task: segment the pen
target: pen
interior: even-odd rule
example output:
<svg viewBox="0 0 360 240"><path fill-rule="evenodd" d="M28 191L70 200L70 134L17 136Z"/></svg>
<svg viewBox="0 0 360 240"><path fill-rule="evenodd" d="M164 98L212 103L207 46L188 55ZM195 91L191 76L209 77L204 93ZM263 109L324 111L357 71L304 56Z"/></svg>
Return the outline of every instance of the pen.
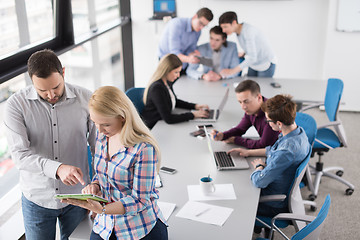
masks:
<svg viewBox="0 0 360 240"><path fill-rule="evenodd" d="M201 215L210 210L210 208L206 208L208 209L204 209L204 210L200 212L195 215L197 217Z"/></svg>
<svg viewBox="0 0 360 240"><path fill-rule="evenodd" d="M214 139L215 139L218 133L218 131L215 131Z"/></svg>

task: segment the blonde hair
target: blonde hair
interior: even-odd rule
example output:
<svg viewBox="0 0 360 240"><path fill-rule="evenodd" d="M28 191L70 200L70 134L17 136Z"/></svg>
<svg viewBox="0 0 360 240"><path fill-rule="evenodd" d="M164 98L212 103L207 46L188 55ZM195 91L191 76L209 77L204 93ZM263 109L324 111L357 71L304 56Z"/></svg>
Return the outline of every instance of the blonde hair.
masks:
<svg viewBox="0 0 360 240"><path fill-rule="evenodd" d="M108 117L118 117L120 116L125 119L124 124L120 133L120 140L122 144L126 147L131 147L138 143L145 142L151 144L155 149L158 160L156 167L157 172L159 172L161 161L160 150L157 142L138 114L136 109L132 102L126 95L126 94L117 88L112 86L105 86L101 87L94 92L91 97L88 105L90 109L103 116Z"/></svg>
<svg viewBox="0 0 360 240"><path fill-rule="evenodd" d="M156 70L152 76L144 92L143 101L145 105L148 93L149 87L156 81L163 78L164 77L170 72L175 69L183 65L180 59L174 54L167 54L161 58L157 68Z"/></svg>

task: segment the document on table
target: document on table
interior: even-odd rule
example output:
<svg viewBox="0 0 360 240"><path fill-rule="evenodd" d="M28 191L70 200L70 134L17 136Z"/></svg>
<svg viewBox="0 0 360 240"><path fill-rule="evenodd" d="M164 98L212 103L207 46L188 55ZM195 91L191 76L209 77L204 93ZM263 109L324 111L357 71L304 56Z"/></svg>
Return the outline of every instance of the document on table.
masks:
<svg viewBox="0 0 360 240"><path fill-rule="evenodd" d="M188 190L189 201L196 201L217 200L231 200L236 199L236 197L234 189L233 184L215 184L215 192L211 193L208 195L204 195L202 192L200 185L189 185L187 186Z"/></svg>
<svg viewBox="0 0 360 240"><path fill-rule="evenodd" d="M222 207L208 204L199 202L188 201L183 207L177 214L176 216L179 217L197 221L210 224L221 226L223 225L233 211L233 209L231 208Z"/></svg>
<svg viewBox="0 0 360 240"><path fill-rule="evenodd" d="M251 126L246 132L246 133L242 135L242 137L247 138L259 139L260 137L255 127L253 126Z"/></svg>
<svg viewBox="0 0 360 240"><path fill-rule="evenodd" d="M157 203L162 213L166 220L168 220L170 216L174 210L176 206L176 204L174 203L162 202L158 201L158 203Z"/></svg>

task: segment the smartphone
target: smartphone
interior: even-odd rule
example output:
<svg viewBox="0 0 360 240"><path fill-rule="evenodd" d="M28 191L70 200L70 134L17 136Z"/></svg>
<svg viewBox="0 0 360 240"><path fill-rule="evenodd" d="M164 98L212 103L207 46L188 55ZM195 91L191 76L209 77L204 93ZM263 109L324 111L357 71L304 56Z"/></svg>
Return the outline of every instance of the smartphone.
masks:
<svg viewBox="0 0 360 240"><path fill-rule="evenodd" d="M208 124L206 125L197 125L197 129L200 129L198 130L203 129L204 129L204 126L207 128L213 128L213 125L212 124Z"/></svg>
<svg viewBox="0 0 360 240"><path fill-rule="evenodd" d="M271 86L275 88L279 88L282 86L280 84L276 82L274 82L270 83Z"/></svg>
<svg viewBox="0 0 360 240"><path fill-rule="evenodd" d="M202 129L198 129L200 130L197 130L193 132L190 133L190 135L196 137L200 136L201 137L205 137L206 135L205 136L205 131Z"/></svg>
<svg viewBox="0 0 360 240"><path fill-rule="evenodd" d="M166 167L161 167L160 170L162 172L170 174L174 174L176 171L177 170L172 168Z"/></svg>

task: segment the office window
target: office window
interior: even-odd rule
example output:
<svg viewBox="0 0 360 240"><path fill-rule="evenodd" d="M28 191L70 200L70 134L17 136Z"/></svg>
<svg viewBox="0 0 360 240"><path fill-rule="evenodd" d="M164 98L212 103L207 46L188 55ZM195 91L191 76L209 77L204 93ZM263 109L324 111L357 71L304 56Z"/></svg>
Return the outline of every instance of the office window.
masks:
<svg viewBox="0 0 360 240"><path fill-rule="evenodd" d="M97 28L108 23L120 18L120 10L119 1L117 0L71 0L73 15L73 21L74 31L75 37L79 36L90 31L96 32Z"/></svg>
<svg viewBox="0 0 360 240"><path fill-rule="evenodd" d="M95 0L96 18L96 22L98 26L100 26L120 17L119 1L115 0Z"/></svg>
<svg viewBox="0 0 360 240"><path fill-rule="evenodd" d="M117 28L110 31L67 52L59 56L62 63L65 68L65 78L67 82L88 88L89 90L93 91L102 86L109 85L115 86L123 90L124 90L124 81L121 48L122 50L120 29Z"/></svg>
<svg viewBox="0 0 360 240"><path fill-rule="evenodd" d="M9 151L6 137L5 126L3 122L3 119L6 101L12 94L20 89L24 88L26 86L25 75L26 74L22 74L0 85L0 112L3 114L0 114L0 184L1 188L0 195L0 199L9 191L16 185L18 184L19 178L19 171L15 167L13 161L11 160Z"/></svg>
<svg viewBox="0 0 360 240"><path fill-rule="evenodd" d="M54 18L52 0L34 0L30 1L20 0L17 1L13 0L0 0L0 37L1 35L0 44L0 59L18 51L20 49L29 45L36 44L47 41L54 38L55 35L54 30Z"/></svg>
<svg viewBox="0 0 360 240"><path fill-rule="evenodd" d="M13 93L31 83L26 71L26 63L29 56L34 52L41 49L48 48L55 50L66 69L65 78L67 82L79 85L94 90L103 85L113 85L125 91L125 76L123 56L123 51L128 51L126 57L132 59L131 34L122 34L124 25L127 25L126 32L131 32L130 20L130 0L30 0L0 0L0 109L3 113L7 98ZM0 186L7 186L0 189L0 200L14 185L18 184L18 172L10 159L5 134L5 128L3 124L3 114L0 114ZM133 86L133 73L128 79L127 86ZM123 50L122 41L127 41L127 49ZM120 5L125 6L122 13L122 17L120 20ZM132 66L126 70L130 75L133 70ZM76 41L78 35L84 35ZM90 27L95 26L96 30Z"/></svg>
<svg viewBox="0 0 360 240"><path fill-rule="evenodd" d="M72 6L73 18L74 36L78 36L87 32L90 30L90 25L88 15L89 11L88 10L88 0L72 0L71 2Z"/></svg>
<svg viewBox="0 0 360 240"><path fill-rule="evenodd" d="M20 41L19 34L17 19L16 15L15 2L14 0L0 0L0 19L1 17L0 26L0 59L5 55L9 53L18 49Z"/></svg>
<svg viewBox="0 0 360 240"><path fill-rule="evenodd" d="M30 1L25 1L26 5L26 10L29 28L30 44L47 41L54 38L55 36L54 17L54 13L53 9L52 0L32 0Z"/></svg>

